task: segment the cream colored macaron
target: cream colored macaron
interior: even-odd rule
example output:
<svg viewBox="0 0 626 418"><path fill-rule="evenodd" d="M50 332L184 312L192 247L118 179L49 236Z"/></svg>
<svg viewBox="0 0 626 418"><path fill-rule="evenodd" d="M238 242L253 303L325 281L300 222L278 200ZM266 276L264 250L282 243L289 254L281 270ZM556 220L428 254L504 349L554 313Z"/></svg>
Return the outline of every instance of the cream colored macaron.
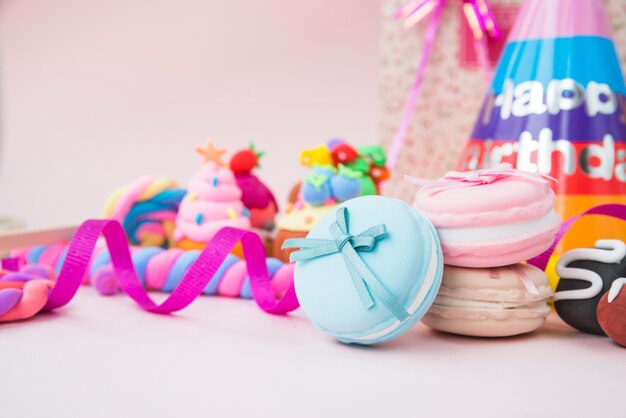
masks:
<svg viewBox="0 0 626 418"><path fill-rule="evenodd" d="M526 264L515 264L517 265L487 269L474 269L444 265L443 281L439 293L432 306L422 320L426 325L436 330L463 335L485 337L500 337L517 335L534 331L542 325L550 311L547 302L552 293L545 273L537 268Z"/></svg>

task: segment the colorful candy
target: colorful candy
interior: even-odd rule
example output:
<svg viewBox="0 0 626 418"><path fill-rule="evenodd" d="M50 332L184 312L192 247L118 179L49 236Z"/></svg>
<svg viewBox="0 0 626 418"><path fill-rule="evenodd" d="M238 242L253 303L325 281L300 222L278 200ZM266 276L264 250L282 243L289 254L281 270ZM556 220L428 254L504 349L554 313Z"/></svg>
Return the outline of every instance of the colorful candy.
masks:
<svg viewBox="0 0 626 418"><path fill-rule="evenodd" d="M123 226L132 245L152 246L171 247L176 215L181 201L186 192L178 187L174 181L166 178L143 177L130 185L117 189L107 201L103 215L106 218L118 220Z"/></svg>
<svg viewBox="0 0 626 418"><path fill-rule="evenodd" d="M593 248L581 248L570 250L561 256L556 267L556 272L560 278L553 299L556 311L561 318L571 326L583 332L599 335L605 334L597 315L601 299L611 288L612 284L626 276L626 244L619 240L598 240Z"/></svg>
<svg viewBox="0 0 626 418"><path fill-rule="evenodd" d="M12 321L30 318L40 311L45 305L48 299L49 291L53 287L52 273L50 269L42 266L25 266L20 271L12 272L3 272L0 276L0 322Z"/></svg>
<svg viewBox="0 0 626 418"><path fill-rule="evenodd" d="M380 183L388 178L389 173L385 166L386 158L384 150L379 146L364 146L356 148L343 141L337 140L331 140L327 147L321 146L309 151L304 151L301 157L301 161L304 165L311 166L312 170L302 184L301 193L305 203L315 206L325 205L329 200L332 204L343 202L361 196L378 194ZM318 157L315 161L313 155L323 155L322 149L331 156L331 162Z"/></svg>
<svg viewBox="0 0 626 418"><path fill-rule="evenodd" d="M313 149L308 150L304 150L300 155L299 160L300 164L304 166L311 167L315 165L333 165L333 160L329 151L326 146L320 145Z"/></svg>
<svg viewBox="0 0 626 418"><path fill-rule="evenodd" d="M289 238L304 237L316 222L339 204L361 196L374 195L380 193L380 183L388 178L389 173L385 166L386 158L384 148L375 145L356 147L339 138L333 138L325 144L310 150L303 151L300 157L301 164L311 168L307 177L293 188L289 195L288 202L278 223L278 230L274 241L273 254L284 261L288 261L290 250L281 249L283 241Z"/></svg>
<svg viewBox="0 0 626 418"><path fill-rule="evenodd" d="M278 211L278 205L274 196L270 189L253 173L254 168L258 167L263 152L257 151L251 143L249 149L242 150L235 153L231 159L230 164L230 168L233 172L238 186L241 190L242 194L241 200L248 211L250 220L252 227L268 230L272 230L275 225L275 217Z"/></svg>
<svg viewBox="0 0 626 418"><path fill-rule="evenodd" d="M226 151L217 149L209 142L204 148L200 147L196 148L196 152L203 156L205 161L200 170L192 179L189 185L187 195L181 202L176 219L176 227L173 236L176 246L187 250L204 248L207 242L223 227L231 227L243 229L250 229L249 213L242 202L242 193L236 182L233 172L226 167L220 156Z"/></svg>
<svg viewBox="0 0 626 418"><path fill-rule="evenodd" d="M166 249L158 247L131 247L131 256L135 269L140 280L147 289L171 292L178 284L187 270L198 258L200 251L194 250L186 251L178 248ZM207 295L217 295L250 299L252 295L245 261L234 255L230 254L222 264L203 293ZM119 288L108 250L104 247L97 247L88 267L87 281L98 290L100 294L110 295L118 292ZM267 265L268 271L272 281L272 287L276 296L282 295L293 281L294 264L286 264L275 258L267 258ZM30 262L29 269L38 269L42 271L46 268L41 266L42 260L41 255L46 253L47 248L35 247L20 253L23 262ZM64 257L59 257L55 260L48 260L51 264L47 265L47 269L59 271L64 261Z"/></svg>
<svg viewBox="0 0 626 418"><path fill-rule="evenodd" d="M603 296L598 305L597 311L597 315L599 323L606 334L619 345L626 347L626 291L624 291L624 285L626 285L626 278L621 278L614 281L609 291Z"/></svg>

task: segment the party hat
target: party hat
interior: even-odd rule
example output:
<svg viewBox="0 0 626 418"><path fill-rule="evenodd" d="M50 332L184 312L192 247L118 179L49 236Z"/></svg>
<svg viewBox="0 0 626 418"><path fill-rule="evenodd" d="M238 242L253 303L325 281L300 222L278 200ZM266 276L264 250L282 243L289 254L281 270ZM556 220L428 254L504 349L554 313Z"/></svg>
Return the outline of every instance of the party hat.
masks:
<svg viewBox="0 0 626 418"><path fill-rule="evenodd" d="M564 220L596 205L607 203L626 203L626 89L602 0L527 0L521 8L517 21L510 34L494 76L493 81L459 165L461 169L488 168L503 162L510 162L518 168L550 175L557 179L557 211ZM568 248L593 247L596 239L626 238L626 223L598 217L587 217L576 224L557 251L557 255Z"/></svg>

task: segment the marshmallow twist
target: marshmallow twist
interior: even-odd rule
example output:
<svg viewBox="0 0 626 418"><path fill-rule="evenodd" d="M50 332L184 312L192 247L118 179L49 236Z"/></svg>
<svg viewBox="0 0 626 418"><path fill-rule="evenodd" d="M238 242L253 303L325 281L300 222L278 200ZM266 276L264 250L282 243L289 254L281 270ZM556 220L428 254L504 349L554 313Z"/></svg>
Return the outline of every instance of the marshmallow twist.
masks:
<svg viewBox="0 0 626 418"><path fill-rule="evenodd" d="M194 250L185 251L177 248L165 249L158 247L131 247L131 258L138 276L145 288L169 293L174 290L188 269L198 258L200 251ZM252 293L245 261L234 255L229 254L205 289L203 294L252 299ZM104 247L97 247L88 267L83 283L88 283L95 287L100 294L111 295L120 291L108 250ZM19 258L21 263L48 266L58 275L66 257L67 249L66 245L51 245L13 251L12 256ZM273 292L276 297L282 296L292 283L295 265L285 263L275 258L267 258L266 262Z"/></svg>
<svg viewBox="0 0 626 418"><path fill-rule="evenodd" d="M29 265L24 267L19 271L12 272L0 270L0 322L12 321L29 318L39 312L47 302L50 290L54 284L51 270L42 266Z"/></svg>

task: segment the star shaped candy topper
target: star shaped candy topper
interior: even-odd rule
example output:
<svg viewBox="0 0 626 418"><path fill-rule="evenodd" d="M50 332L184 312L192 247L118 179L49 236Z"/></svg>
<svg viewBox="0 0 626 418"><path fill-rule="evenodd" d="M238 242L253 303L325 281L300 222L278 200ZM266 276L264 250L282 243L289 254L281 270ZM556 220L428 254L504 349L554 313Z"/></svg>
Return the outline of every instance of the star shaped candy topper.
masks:
<svg viewBox="0 0 626 418"><path fill-rule="evenodd" d="M225 149L219 149L213 145L212 140L207 140L205 147L195 147L193 150L203 158L204 162L212 161L216 163L220 166L226 166L226 163L222 160L222 156L227 152Z"/></svg>

